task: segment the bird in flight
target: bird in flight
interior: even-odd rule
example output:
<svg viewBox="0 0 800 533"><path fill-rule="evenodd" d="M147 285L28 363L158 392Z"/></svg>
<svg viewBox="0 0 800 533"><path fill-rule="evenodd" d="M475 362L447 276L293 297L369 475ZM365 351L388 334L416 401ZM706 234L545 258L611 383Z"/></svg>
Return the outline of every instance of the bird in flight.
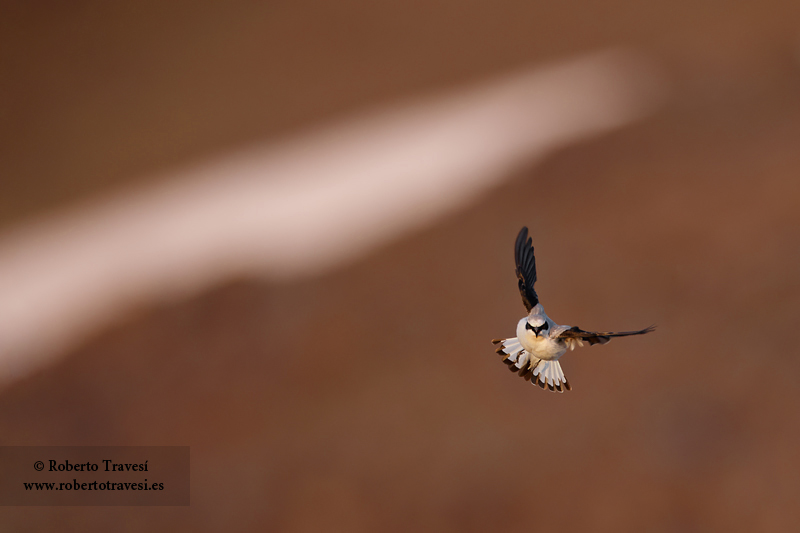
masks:
<svg viewBox="0 0 800 533"><path fill-rule="evenodd" d="M527 227L523 227L518 234L515 246L515 259L519 290L524 304L529 314L518 322L515 338L495 339L491 342L501 345L495 351L501 355L511 371L517 372L523 378L537 384L543 389L561 392L571 389L558 361L568 349L573 351L576 346L583 346L585 341L591 345L607 343L613 337L617 337L646 334L654 330L655 326L636 331L616 332L599 332L585 331L577 327L555 324L546 314L534 289L534 285L537 279L534 251Z"/></svg>

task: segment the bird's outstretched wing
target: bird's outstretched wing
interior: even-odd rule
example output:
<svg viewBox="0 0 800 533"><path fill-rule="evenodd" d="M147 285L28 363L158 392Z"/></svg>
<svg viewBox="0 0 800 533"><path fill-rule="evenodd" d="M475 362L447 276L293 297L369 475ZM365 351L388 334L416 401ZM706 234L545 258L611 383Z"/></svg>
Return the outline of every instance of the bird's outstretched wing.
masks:
<svg viewBox="0 0 800 533"><path fill-rule="evenodd" d="M636 331L618 332L596 332L584 331L577 327L572 327L560 333L556 338L565 340L572 339L589 342L590 345L599 344L604 344L610 341L611 337L618 337L635 335L639 335L651 332L655 329L655 324L644 329Z"/></svg>
<svg viewBox="0 0 800 533"><path fill-rule="evenodd" d="M535 262L534 249L532 245L532 239L528 237L528 227L523 227L520 231L517 238L515 246L515 252L516 274L518 278L518 283L521 296L526 309L530 312L532 308L539 303L537 294L534 289L534 285L536 281L536 266Z"/></svg>

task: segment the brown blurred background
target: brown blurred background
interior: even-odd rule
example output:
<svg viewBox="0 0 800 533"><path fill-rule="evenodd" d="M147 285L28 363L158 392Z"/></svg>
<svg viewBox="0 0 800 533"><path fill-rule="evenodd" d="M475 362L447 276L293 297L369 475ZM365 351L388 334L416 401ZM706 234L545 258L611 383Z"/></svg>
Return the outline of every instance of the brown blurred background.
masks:
<svg viewBox="0 0 800 533"><path fill-rule="evenodd" d="M800 393L796 327L800 258L800 8L796 2L456 2L271 2L3 3L0 26L0 229L69 203L139 182L160 170L252 143L268 142L367 107L484 79L515 68L617 45L633 47L658 61L671 81L670 97L654 115L629 127L564 148L541 164L518 168L502 185L453 217L389 243L359 262L293 284L234 279L196 298L141 309L50 365L0 391L0 443L7 445L190 445L193 451L191 508L0 508L3 531L794 531L800 521ZM634 329L658 322L657 333L573 352L562 363L574 390L562 396L542 391L508 373L488 340L510 334L524 311L514 285L512 242L521 225L531 226L539 263L539 295L554 320L591 329Z"/></svg>

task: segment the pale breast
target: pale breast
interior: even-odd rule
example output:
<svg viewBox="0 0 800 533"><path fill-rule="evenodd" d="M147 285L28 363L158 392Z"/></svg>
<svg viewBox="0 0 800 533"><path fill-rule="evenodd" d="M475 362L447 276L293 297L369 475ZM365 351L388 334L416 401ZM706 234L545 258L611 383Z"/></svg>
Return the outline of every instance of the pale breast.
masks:
<svg viewBox="0 0 800 533"><path fill-rule="evenodd" d="M527 330L522 336L518 336L519 342L526 351L538 359L543 359L546 361L554 361L563 355L567 350L567 345L558 341L544 337L538 337Z"/></svg>
<svg viewBox="0 0 800 533"><path fill-rule="evenodd" d="M564 344L552 339L540 337L538 338L534 337L533 342L527 343L521 343L531 354L540 359L547 360L556 360L562 356L567 350L567 346Z"/></svg>
<svg viewBox="0 0 800 533"><path fill-rule="evenodd" d="M531 330L526 329L524 324L525 320L523 318L518 325L517 330L517 336L522 347L536 358L544 360L556 360L562 356L567 350L566 344L550 338L546 335L537 337Z"/></svg>

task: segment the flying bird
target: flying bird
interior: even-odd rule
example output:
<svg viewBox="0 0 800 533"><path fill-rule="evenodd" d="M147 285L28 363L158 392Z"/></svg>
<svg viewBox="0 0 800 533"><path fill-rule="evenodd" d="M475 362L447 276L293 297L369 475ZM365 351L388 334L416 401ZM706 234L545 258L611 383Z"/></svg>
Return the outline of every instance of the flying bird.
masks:
<svg viewBox="0 0 800 533"><path fill-rule="evenodd" d="M527 227L523 227L518 234L515 246L515 259L519 290L524 304L529 314L517 323L515 338L495 339L491 342L501 345L495 351L501 355L511 371L515 371L523 378L537 384L543 389L561 392L571 389L558 360L569 350L573 350L577 346L583 346L585 341L591 345L607 343L613 337L617 337L646 334L654 330L655 326L636 331L616 332L601 332L585 331L579 328L566 325L558 325L547 316L533 287L537 279L534 251Z"/></svg>

